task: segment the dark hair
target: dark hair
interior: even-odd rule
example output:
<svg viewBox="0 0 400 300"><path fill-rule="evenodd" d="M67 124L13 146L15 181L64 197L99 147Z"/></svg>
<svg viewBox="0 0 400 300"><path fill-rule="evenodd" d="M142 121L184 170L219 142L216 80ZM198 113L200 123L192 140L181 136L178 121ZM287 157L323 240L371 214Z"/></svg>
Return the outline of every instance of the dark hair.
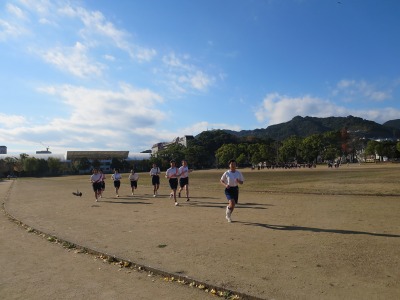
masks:
<svg viewBox="0 0 400 300"><path fill-rule="evenodd" d="M170 159L170 163L175 163L175 160L173 158L171 161Z"/></svg>
<svg viewBox="0 0 400 300"><path fill-rule="evenodd" d="M234 162L235 164L236 162L236 160L234 159L230 159L228 163L228 165Z"/></svg>

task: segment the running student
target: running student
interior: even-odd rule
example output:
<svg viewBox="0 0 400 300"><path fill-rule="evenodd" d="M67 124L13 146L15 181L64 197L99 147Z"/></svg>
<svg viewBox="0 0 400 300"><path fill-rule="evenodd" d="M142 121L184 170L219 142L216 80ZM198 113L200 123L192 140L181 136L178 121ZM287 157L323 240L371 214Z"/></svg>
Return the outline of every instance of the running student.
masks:
<svg viewBox="0 0 400 300"><path fill-rule="evenodd" d="M103 174L102 169L99 169L99 174L101 174L101 188L99 197L102 198L104 190L105 190L105 181L106 177L104 173Z"/></svg>
<svg viewBox="0 0 400 300"><path fill-rule="evenodd" d="M179 186L178 195L179 199L181 196L181 192L184 188L185 191L187 200L185 201L189 201L190 200L189 195L189 172L192 172L192 170L188 168L188 165L186 160L182 160L182 165L179 169L179 171L178 171L180 176L179 181Z"/></svg>
<svg viewBox="0 0 400 300"><path fill-rule="evenodd" d="M119 197L119 190L121 182L122 177L120 173L119 174L119 169L114 169L114 173L111 178L112 178L115 189L116 195L116 197Z"/></svg>
<svg viewBox="0 0 400 300"><path fill-rule="evenodd" d="M238 184L243 184L244 178L241 172L236 169L236 161L232 159L229 162L229 168L222 176L220 180L221 184L225 187L225 194L228 201L228 205L226 208L226 218L228 222L232 222L231 216L234 210L235 206L238 202L239 196L239 189Z"/></svg>
<svg viewBox="0 0 400 300"><path fill-rule="evenodd" d="M95 194L95 201L98 202L98 198L100 194L101 196L101 184L102 176L98 171L97 169L93 169L92 173L93 173L90 178L90 180L92 184L93 190Z"/></svg>
<svg viewBox="0 0 400 300"><path fill-rule="evenodd" d="M176 191L178 186L178 182L179 172L178 168L176 168L176 165L175 160L171 160L170 163L170 168L166 171L166 175L165 175L169 180L169 184L171 189L170 198L174 198L175 205L177 206L180 204L177 202L176 195Z"/></svg>
<svg viewBox="0 0 400 300"><path fill-rule="evenodd" d="M157 192L159 188L160 184L160 176L159 178L160 173L160 169L154 162L150 171L150 176L152 177L153 193L153 197L156 197L158 192Z"/></svg>
<svg viewBox="0 0 400 300"><path fill-rule="evenodd" d="M134 195L134 190L137 189L137 182L139 178L139 175L133 170L135 169L132 169L130 174L129 176L130 184L131 188L132 196Z"/></svg>

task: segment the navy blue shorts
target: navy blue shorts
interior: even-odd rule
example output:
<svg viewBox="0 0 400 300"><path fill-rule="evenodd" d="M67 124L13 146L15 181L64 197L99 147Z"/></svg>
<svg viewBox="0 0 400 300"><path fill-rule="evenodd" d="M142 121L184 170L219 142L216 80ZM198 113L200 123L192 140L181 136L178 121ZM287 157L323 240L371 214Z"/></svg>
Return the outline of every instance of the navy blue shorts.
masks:
<svg viewBox="0 0 400 300"><path fill-rule="evenodd" d="M184 186L189 184L189 178L187 177L185 178L180 178L179 180L179 184L182 189Z"/></svg>
<svg viewBox="0 0 400 300"><path fill-rule="evenodd" d="M178 179L176 178L170 178L169 181L170 188L173 190L176 190L178 186Z"/></svg>
<svg viewBox="0 0 400 300"><path fill-rule="evenodd" d="M120 182L121 181L118 180L114 181L114 186L115 188L119 188L120 186Z"/></svg>
<svg viewBox="0 0 400 300"><path fill-rule="evenodd" d="M239 190L238 186L234 187L230 187L225 189L225 194L228 201L230 201L234 200L237 205L238 201L239 195Z"/></svg>
<svg viewBox="0 0 400 300"><path fill-rule="evenodd" d="M155 184L159 185L160 184L160 180L159 175L153 175L152 178L152 185L157 185Z"/></svg>
<svg viewBox="0 0 400 300"><path fill-rule="evenodd" d="M130 181L131 188L132 187L138 188L137 187L137 181Z"/></svg>
<svg viewBox="0 0 400 300"><path fill-rule="evenodd" d="M93 190L94 192L101 191L102 187L101 186L101 182L96 182L92 183Z"/></svg>

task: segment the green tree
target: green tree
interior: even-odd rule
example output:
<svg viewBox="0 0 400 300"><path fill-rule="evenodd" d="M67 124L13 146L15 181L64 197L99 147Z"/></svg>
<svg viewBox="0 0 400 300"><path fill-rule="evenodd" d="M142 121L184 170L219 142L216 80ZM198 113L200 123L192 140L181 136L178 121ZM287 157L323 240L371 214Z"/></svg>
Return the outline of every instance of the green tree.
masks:
<svg viewBox="0 0 400 300"><path fill-rule="evenodd" d="M310 163L317 161L317 156L321 153L322 147L322 139L321 135L317 134L313 134L305 138L301 141L300 147L301 155L305 162Z"/></svg>
<svg viewBox="0 0 400 300"><path fill-rule="evenodd" d="M203 146L197 145L195 144L191 145L189 144L187 148L184 151L185 155L185 159L189 162L188 163L192 168L201 169L205 167L205 162L207 159L207 152Z"/></svg>
<svg viewBox="0 0 400 300"><path fill-rule="evenodd" d="M36 174L38 169L38 161L36 158L32 157L28 157L23 160L23 170L30 176L31 176Z"/></svg>
<svg viewBox="0 0 400 300"><path fill-rule="evenodd" d="M368 155L374 155L378 152L376 152L376 148L378 144L379 143L373 140L369 140L371 141L368 141L367 146L365 150L365 154Z"/></svg>
<svg viewBox="0 0 400 300"><path fill-rule="evenodd" d="M222 145L227 144L238 144L238 139L237 137L222 130L212 130L210 131L205 131L199 134L196 138L198 145L201 145L205 151L203 163L204 163L205 167L211 167L215 165L216 156L216 152Z"/></svg>
<svg viewBox="0 0 400 300"><path fill-rule="evenodd" d="M262 161L263 161L263 157L261 149L264 145L260 144L256 143L258 144L252 144L248 145L248 151L250 162L253 165L255 165Z"/></svg>
<svg viewBox="0 0 400 300"><path fill-rule="evenodd" d="M157 159L158 157L160 162L159 167L165 169L169 168L170 164L170 160L174 159L177 163L177 166L180 166L179 162L184 159L185 159L185 148L182 144L174 143L162 150L157 153Z"/></svg>
<svg viewBox="0 0 400 300"><path fill-rule="evenodd" d="M49 157L47 161L48 167L49 170L52 175L57 175L61 173L61 163L60 159L56 158Z"/></svg>
<svg viewBox="0 0 400 300"><path fill-rule="evenodd" d="M240 153L238 157L236 159L237 165L238 167L243 166L247 163L247 158L245 153Z"/></svg>
<svg viewBox="0 0 400 300"><path fill-rule="evenodd" d="M282 142L282 146L279 149L279 160L282 162L290 162L297 161L298 157L298 150L300 146L301 142L301 138L300 138L296 136L291 136Z"/></svg>
<svg viewBox="0 0 400 300"><path fill-rule="evenodd" d="M229 160L232 159L237 159L238 155L238 149L237 145L233 144L224 144L216 151L215 156L217 160L218 167L226 166L227 165Z"/></svg>
<svg viewBox="0 0 400 300"><path fill-rule="evenodd" d="M15 166L17 162L17 158L15 157L6 157L4 160L7 170L6 172L9 174L14 172L14 166Z"/></svg>
<svg viewBox="0 0 400 300"><path fill-rule="evenodd" d="M42 158L38 159L36 159L37 163L36 164L36 170L30 175L35 176L45 176L49 175L49 168L48 161Z"/></svg>
<svg viewBox="0 0 400 300"><path fill-rule="evenodd" d="M0 159L0 178L1 178L5 175L6 175L7 170L8 172L8 167L4 159Z"/></svg>

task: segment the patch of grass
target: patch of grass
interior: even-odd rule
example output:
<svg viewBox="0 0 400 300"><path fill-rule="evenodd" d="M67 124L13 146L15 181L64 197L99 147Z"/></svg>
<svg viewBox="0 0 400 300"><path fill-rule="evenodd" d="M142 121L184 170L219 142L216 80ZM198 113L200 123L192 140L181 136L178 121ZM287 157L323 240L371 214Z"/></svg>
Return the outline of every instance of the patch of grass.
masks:
<svg viewBox="0 0 400 300"><path fill-rule="evenodd" d="M72 243L66 242L67 241L63 242L62 246L67 249L74 249L75 247L76 246Z"/></svg>

